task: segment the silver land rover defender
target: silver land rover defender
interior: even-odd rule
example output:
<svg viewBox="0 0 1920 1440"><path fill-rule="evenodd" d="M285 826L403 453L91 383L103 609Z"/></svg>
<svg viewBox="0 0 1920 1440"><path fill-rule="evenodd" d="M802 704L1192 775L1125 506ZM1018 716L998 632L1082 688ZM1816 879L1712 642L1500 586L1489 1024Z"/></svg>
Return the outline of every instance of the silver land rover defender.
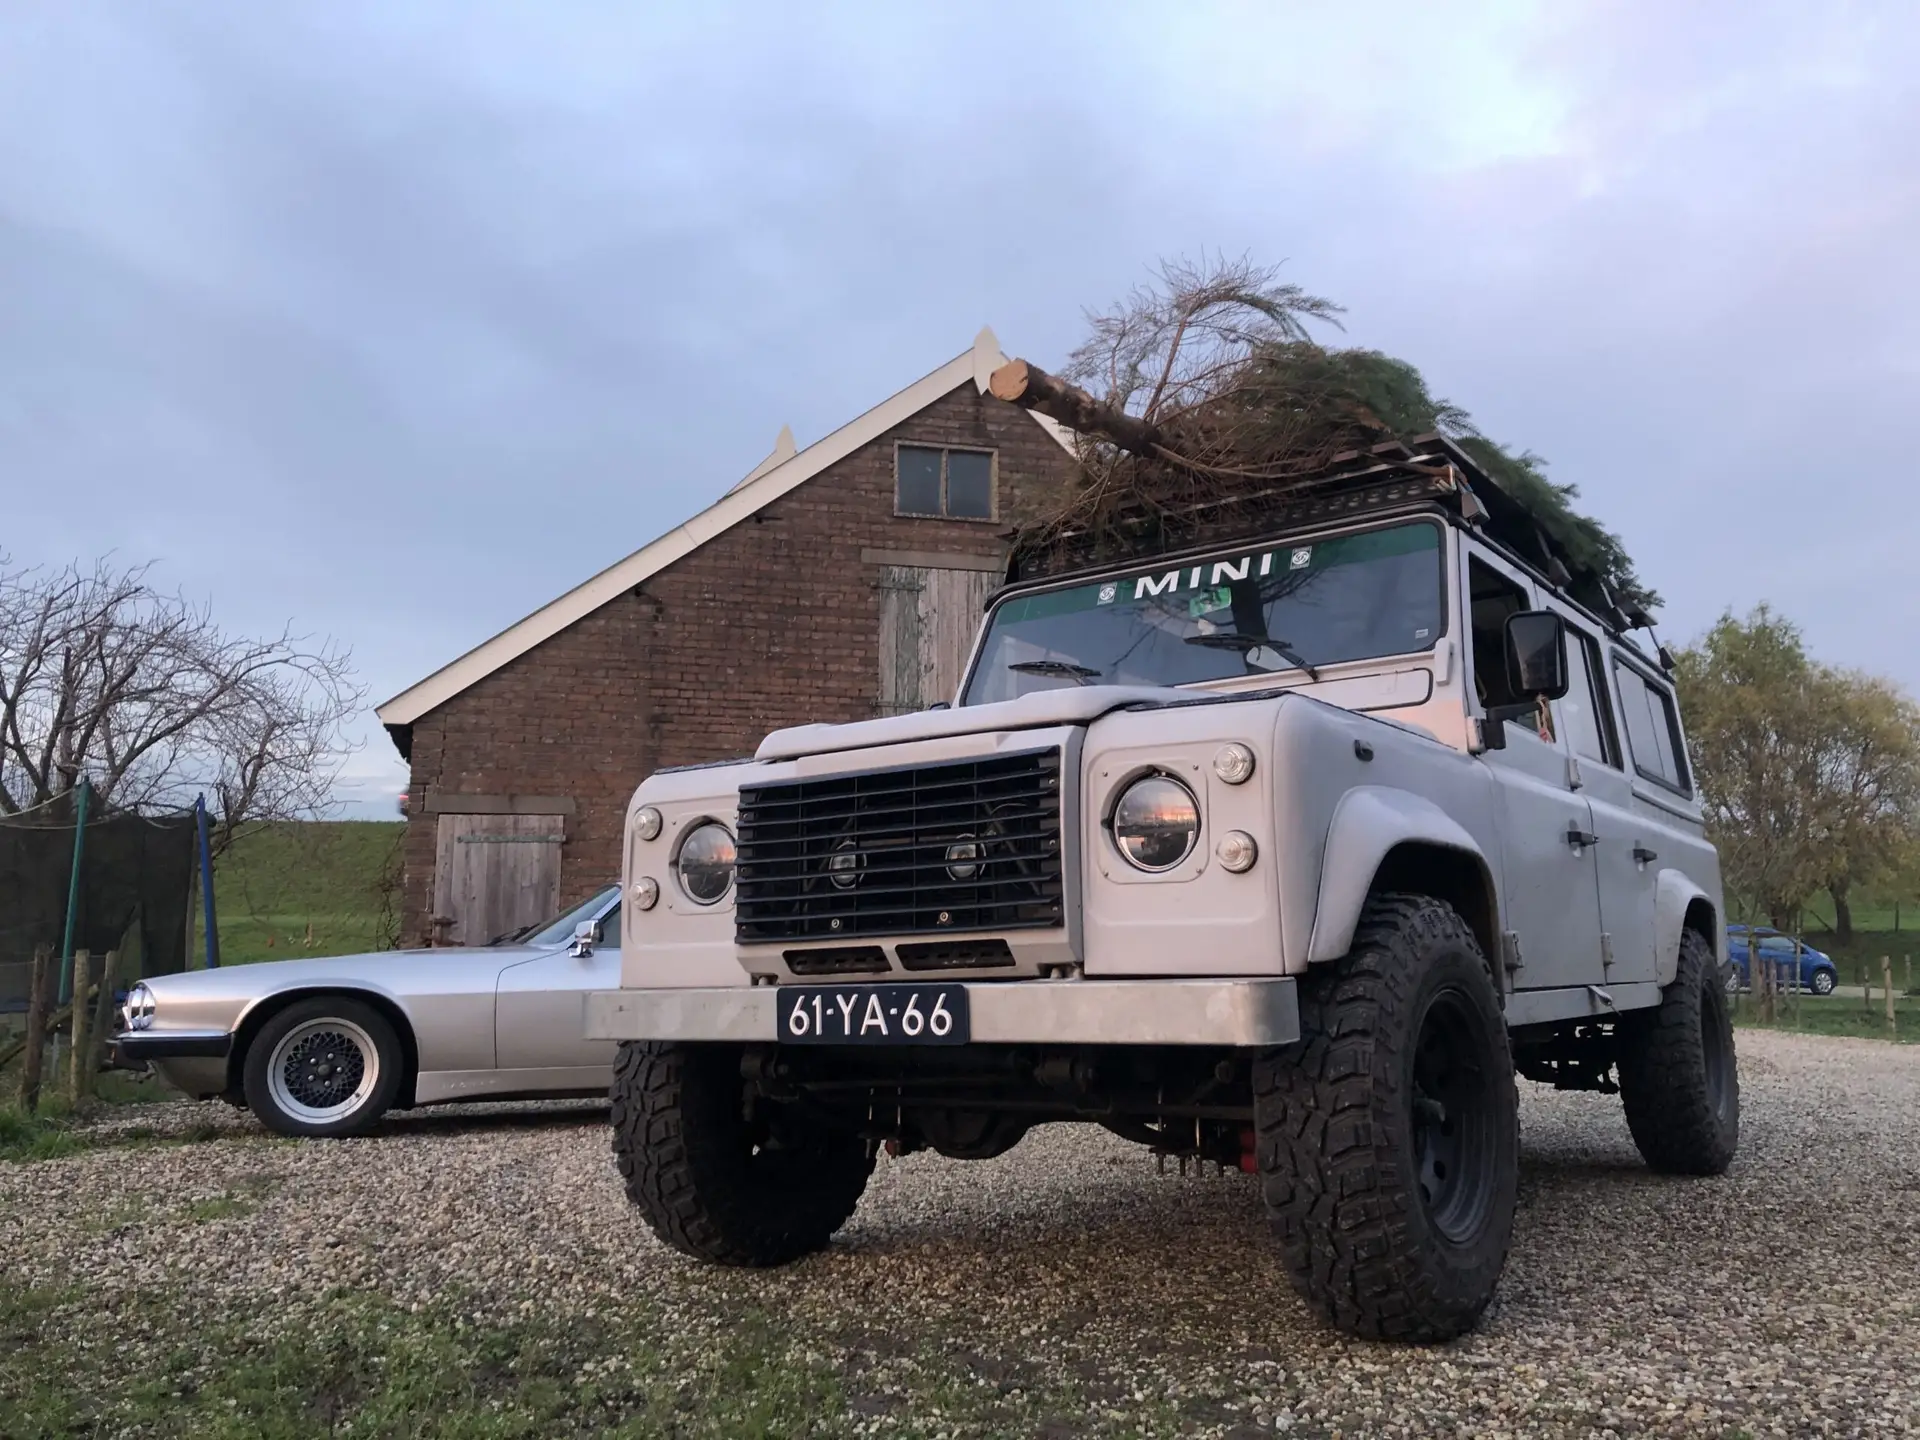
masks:
<svg viewBox="0 0 1920 1440"><path fill-rule="evenodd" d="M614 1146L629 1194L660 1238L725 1265L776 1265L821 1248L853 1212L881 1149L989 1159L1043 1122L1088 1120L1161 1153L1255 1173L1285 1262L1309 1303L1340 1328L1368 1337L1439 1341L1470 1329L1493 1295L1510 1244L1519 1161L1515 1077L1621 1095L1634 1142L1656 1171L1700 1175L1725 1170L1738 1142L1738 1086L1726 993L1719 865L1703 834L1672 686L1597 578L1574 567L1457 446L1434 436L1365 454L1243 538L1012 582L993 599L951 708L771 734L751 760L655 773L638 788L625 823L623 988L588 997L588 1034L623 1043L614 1081Z"/></svg>

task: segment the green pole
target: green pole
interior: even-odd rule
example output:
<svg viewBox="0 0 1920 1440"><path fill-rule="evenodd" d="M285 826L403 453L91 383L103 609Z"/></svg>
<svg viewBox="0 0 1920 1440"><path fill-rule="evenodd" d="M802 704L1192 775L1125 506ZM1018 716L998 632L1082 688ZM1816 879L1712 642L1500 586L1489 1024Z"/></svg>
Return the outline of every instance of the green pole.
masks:
<svg viewBox="0 0 1920 1440"><path fill-rule="evenodd" d="M86 777L82 776L77 789L75 832L69 894L62 951L59 994L59 1002L65 1004L71 996L72 963L84 848L84 829L87 815L90 786Z"/></svg>

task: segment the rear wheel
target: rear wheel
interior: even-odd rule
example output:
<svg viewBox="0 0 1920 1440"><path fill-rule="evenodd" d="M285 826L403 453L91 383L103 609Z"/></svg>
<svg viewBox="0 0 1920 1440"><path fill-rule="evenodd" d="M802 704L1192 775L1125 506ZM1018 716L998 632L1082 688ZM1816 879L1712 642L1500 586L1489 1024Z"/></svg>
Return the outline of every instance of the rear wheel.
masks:
<svg viewBox="0 0 1920 1440"><path fill-rule="evenodd" d="M1664 989L1660 1005L1627 1014L1620 1022L1619 1070L1621 1094L1630 1131L1647 1165L1665 1174L1713 1175L1726 1171L1737 1149L1739 1130L1739 1088L1731 1015L1724 989L1716 982L1714 954L1708 941L1695 930L1683 931L1675 980Z"/></svg>
<svg viewBox="0 0 1920 1440"><path fill-rule="evenodd" d="M268 1129L287 1136L340 1137L364 1134L372 1129L395 1101L404 1065L402 1048L391 1024L370 1005L344 997L321 996L296 1002L269 1019L250 1043L243 1061L242 1089L248 1106Z"/></svg>
<svg viewBox="0 0 1920 1440"><path fill-rule="evenodd" d="M685 1253L723 1265L758 1266L780 1265L823 1248L853 1213L874 1164L863 1139L848 1131L829 1129L785 1106L762 1105L748 1112L738 1047L627 1041L620 1047L612 1090L613 1146L628 1194L659 1238Z"/></svg>
<svg viewBox="0 0 1920 1440"><path fill-rule="evenodd" d="M1271 1220L1296 1285L1317 1311L1343 1330L1371 1339L1448 1341L1472 1328L1494 1293L1509 1247L1517 1190L1518 1148L1517 1099L1507 1035L1484 956L1470 928L1448 904L1425 896L1385 895L1370 901L1348 955L1301 984L1301 1044L1266 1053L1255 1066L1257 1157Z"/></svg>

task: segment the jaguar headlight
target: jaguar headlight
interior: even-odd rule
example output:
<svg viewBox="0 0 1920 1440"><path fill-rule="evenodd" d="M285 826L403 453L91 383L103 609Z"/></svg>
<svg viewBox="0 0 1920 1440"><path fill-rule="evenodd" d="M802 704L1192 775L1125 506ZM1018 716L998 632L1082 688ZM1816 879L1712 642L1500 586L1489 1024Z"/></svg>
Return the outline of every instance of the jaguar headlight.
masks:
<svg viewBox="0 0 1920 1440"><path fill-rule="evenodd" d="M155 1011L155 1002L151 990L143 983L138 983L129 991L124 1008L127 1029L144 1030L150 1028L153 1023Z"/></svg>
<svg viewBox="0 0 1920 1440"><path fill-rule="evenodd" d="M737 852L735 838L728 828L716 821L703 821L692 828L681 841L673 866L681 889L694 903L713 906L725 897L734 884Z"/></svg>
<svg viewBox="0 0 1920 1440"><path fill-rule="evenodd" d="M1110 822L1115 844L1129 863L1141 871L1160 872L1176 868L1192 854L1199 836L1200 818L1196 799L1184 785L1164 774L1151 774L1134 781L1121 794Z"/></svg>

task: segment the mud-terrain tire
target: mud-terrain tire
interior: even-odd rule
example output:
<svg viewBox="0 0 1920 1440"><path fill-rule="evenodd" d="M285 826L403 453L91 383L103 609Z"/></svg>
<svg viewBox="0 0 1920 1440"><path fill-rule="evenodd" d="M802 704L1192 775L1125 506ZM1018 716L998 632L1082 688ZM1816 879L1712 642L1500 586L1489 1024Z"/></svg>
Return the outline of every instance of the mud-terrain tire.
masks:
<svg viewBox="0 0 1920 1440"><path fill-rule="evenodd" d="M854 1211L874 1166L865 1142L852 1133L828 1129L789 1113L775 1129L749 1123L744 1114L739 1047L627 1041L620 1046L611 1090L613 1147L628 1195L659 1239L689 1255L719 1264L749 1267L777 1266L822 1249Z"/></svg>
<svg viewBox="0 0 1920 1440"><path fill-rule="evenodd" d="M1676 975L1657 1006L1628 1013L1620 1022L1618 1066L1621 1094L1629 1129L1643 1158L1655 1172L1685 1175L1718 1175L1728 1168L1737 1150L1739 1130L1739 1087L1731 1014L1711 944L1695 930L1683 931Z"/></svg>
<svg viewBox="0 0 1920 1440"><path fill-rule="evenodd" d="M284 1137L341 1138L368 1134L397 1099L406 1063L402 1047L391 1023L371 1005L344 996L323 995L296 1001L268 1019L249 1044L241 1063L241 1090L246 1103L263 1125Z"/></svg>
<svg viewBox="0 0 1920 1440"><path fill-rule="evenodd" d="M1301 1042L1264 1053L1254 1067L1257 1156L1269 1217L1295 1285L1315 1310L1341 1330L1369 1339L1440 1343L1470 1331L1492 1298L1508 1253L1516 1201L1518 1162L1517 1092L1507 1034L1486 959L1466 921L1442 900L1390 893L1369 900L1347 956L1310 974L1300 985Z"/></svg>

